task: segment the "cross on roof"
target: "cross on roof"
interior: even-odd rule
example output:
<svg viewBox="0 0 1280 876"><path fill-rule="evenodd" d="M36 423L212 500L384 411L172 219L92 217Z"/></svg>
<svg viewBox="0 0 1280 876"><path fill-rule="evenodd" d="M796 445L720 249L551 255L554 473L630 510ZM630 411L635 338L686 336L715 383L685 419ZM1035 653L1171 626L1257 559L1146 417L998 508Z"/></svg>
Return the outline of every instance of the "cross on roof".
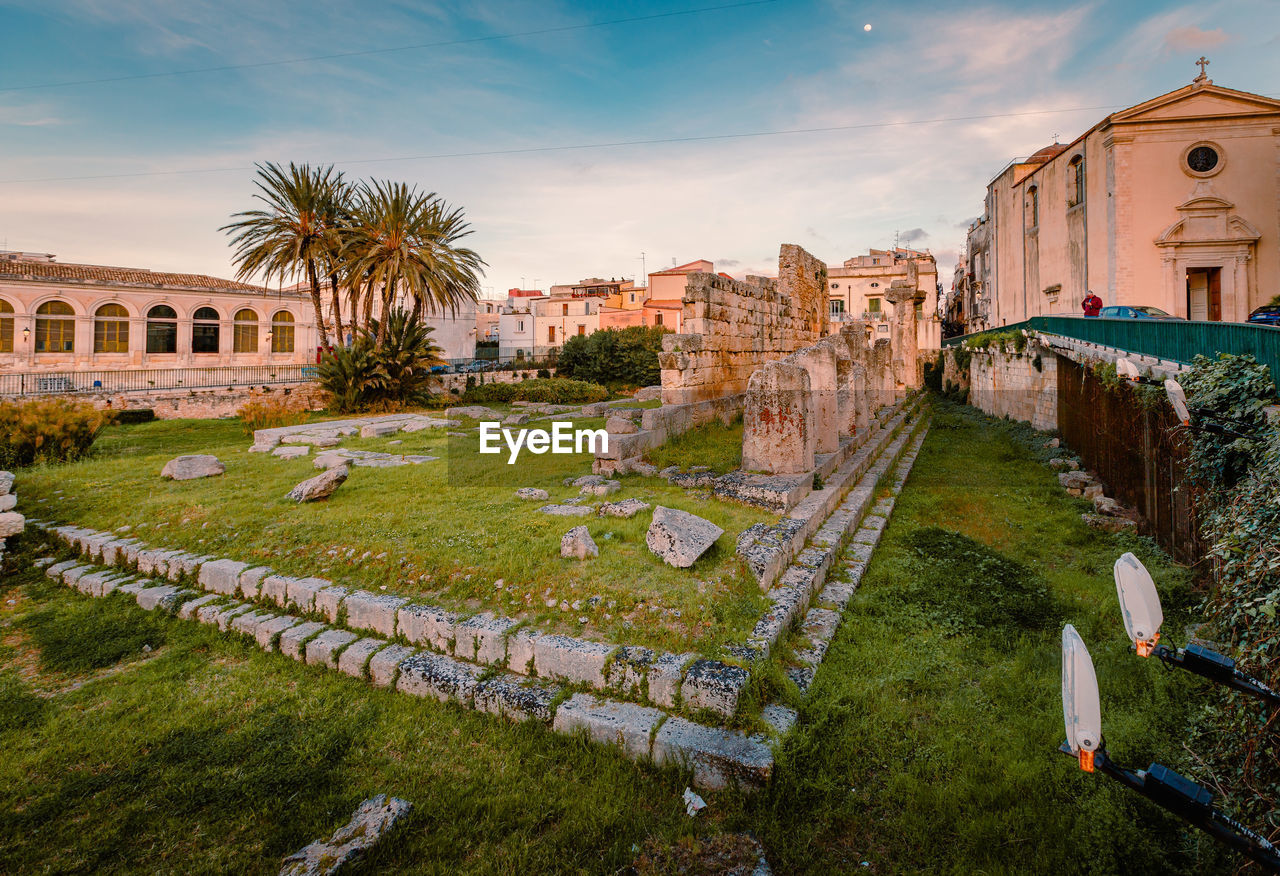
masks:
<svg viewBox="0 0 1280 876"><path fill-rule="evenodd" d="M1210 64L1210 61L1203 55L1195 62L1200 68L1199 79L1204 79L1207 75L1205 70L1206 66Z"/></svg>

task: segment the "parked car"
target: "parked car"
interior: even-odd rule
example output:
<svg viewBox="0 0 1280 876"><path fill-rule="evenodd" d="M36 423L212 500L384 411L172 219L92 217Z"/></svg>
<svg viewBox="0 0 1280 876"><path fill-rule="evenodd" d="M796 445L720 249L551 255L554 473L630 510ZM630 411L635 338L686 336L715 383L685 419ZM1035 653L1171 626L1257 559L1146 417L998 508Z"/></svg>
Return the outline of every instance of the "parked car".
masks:
<svg viewBox="0 0 1280 876"><path fill-rule="evenodd" d="M452 373L452 367L446 364L436 365L431 367L431 374L443 374Z"/></svg>
<svg viewBox="0 0 1280 876"><path fill-rule="evenodd" d="M1250 315L1247 321L1250 323L1268 325L1280 327L1280 304L1272 303L1257 308Z"/></svg>
<svg viewBox="0 0 1280 876"><path fill-rule="evenodd" d="M1183 320L1183 318L1169 314L1159 308L1148 306L1107 306L1102 308L1099 314L1100 318L1129 319Z"/></svg>

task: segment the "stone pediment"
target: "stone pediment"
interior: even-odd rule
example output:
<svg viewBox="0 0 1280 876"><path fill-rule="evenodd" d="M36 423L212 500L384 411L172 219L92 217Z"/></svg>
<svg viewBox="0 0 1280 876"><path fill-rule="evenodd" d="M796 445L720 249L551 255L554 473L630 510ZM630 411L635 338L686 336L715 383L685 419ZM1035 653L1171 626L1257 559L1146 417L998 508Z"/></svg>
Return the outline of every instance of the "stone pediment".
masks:
<svg viewBox="0 0 1280 876"><path fill-rule="evenodd" d="M1213 194L1199 193L1176 208L1183 216L1164 230L1155 241L1157 246L1166 246L1190 243L1255 243L1262 236L1257 228L1239 215L1230 212L1235 205Z"/></svg>
<svg viewBox="0 0 1280 876"><path fill-rule="evenodd" d="M1221 87L1208 82L1204 84L1193 84L1113 114L1110 120L1112 124L1124 124L1192 118L1236 117L1254 115L1280 115L1280 102L1263 96Z"/></svg>

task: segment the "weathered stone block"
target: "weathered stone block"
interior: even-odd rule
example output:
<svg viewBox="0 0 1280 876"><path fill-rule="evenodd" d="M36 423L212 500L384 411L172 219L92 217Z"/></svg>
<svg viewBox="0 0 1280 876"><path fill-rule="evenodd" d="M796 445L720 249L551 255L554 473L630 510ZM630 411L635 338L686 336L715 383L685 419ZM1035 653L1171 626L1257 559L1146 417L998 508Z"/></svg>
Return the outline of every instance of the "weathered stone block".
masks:
<svg viewBox="0 0 1280 876"><path fill-rule="evenodd" d="M812 404L809 372L793 362L774 361L767 363L752 375L748 384L745 410L742 466L743 470L779 474L802 473L814 470L816 449L815 418Z"/></svg>
<svg viewBox="0 0 1280 876"><path fill-rule="evenodd" d="M305 648L305 662L310 665L321 665L331 668L335 668L338 662L337 657L341 649L357 639L357 635L346 630L334 629L328 629L306 643Z"/></svg>
<svg viewBox="0 0 1280 876"><path fill-rule="evenodd" d="M302 623L288 629L281 634L279 642L279 649L281 653L294 659L301 661L305 659L304 643L310 638L327 629L326 624L311 621Z"/></svg>
<svg viewBox="0 0 1280 876"><path fill-rule="evenodd" d="M507 634L520 622L509 618L483 613L457 624L454 629L454 654L459 657L481 663L495 665L506 665Z"/></svg>
<svg viewBox="0 0 1280 876"><path fill-rule="evenodd" d="M198 577L198 582L203 589L225 595L236 595L239 589L239 574L248 568L248 564L228 559L218 559L203 564L200 569Z"/></svg>
<svg viewBox="0 0 1280 876"><path fill-rule="evenodd" d="M697 656L693 654L660 654L649 667L647 677L649 699L655 704L664 708L672 709L676 707L680 697L680 689L685 669Z"/></svg>
<svg viewBox="0 0 1280 876"><path fill-rule="evenodd" d="M541 638L543 634L531 629L521 629L507 637L507 650L508 654L507 665L511 671L524 675L535 675L537 671L534 651L537 640Z"/></svg>
<svg viewBox="0 0 1280 876"><path fill-rule="evenodd" d="M332 582L326 579L314 577L299 579L291 579L286 582L286 593L288 602L298 610L304 612L312 611L315 607L315 598L318 593L333 585Z"/></svg>
<svg viewBox="0 0 1280 876"><path fill-rule="evenodd" d="M605 672L608 688L620 694L638 698L646 692L648 671L658 657L652 649L635 646L623 646L616 649L609 659Z"/></svg>
<svg viewBox="0 0 1280 876"><path fill-rule="evenodd" d="M371 631L387 637L393 637L396 632L396 615L399 608L408 602L407 598L391 596L380 596L360 589L349 594L342 602L347 614L347 625L352 628Z"/></svg>
<svg viewBox="0 0 1280 876"><path fill-rule="evenodd" d="M736 784L757 787L765 785L772 774L773 758L771 750L763 739L721 729L706 727L673 715L660 727L654 739L652 750L653 759L658 765L676 764L692 770L694 786L707 790L722 790Z"/></svg>
<svg viewBox="0 0 1280 876"><path fill-rule="evenodd" d="M240 572L238 579L240 593L247 599L258 599L262 581L273 572L267 567L253 567Z"/></svg>
<svg viewBox="0 0 1280 876"><path fill-rule="evenodd" d="M543 724L550 724L552 719L551 705L561 689L557 686L548 686L530 683L509 675L501 675L478 683L473 692L474 707L479 711L517 721L531 720Z"/></svg>
<svg viewBox="0 0 1280 876"><path fill-rule="evenodd" d="M218 594L210 593L184 603L179 608L177 614L179 618L188 620L195 619L197 610L204 606L216 601L220 598Z"/></svg>
<svg viewBox="0 0 1280 876"><path fill-rule="evenodd" d="M574 695L557 708L552 727L557 732L567 734L579 729L584 730L589 738L599 743L617 746L634 759L648 758L650 751L650 740L653 730L665 715L660 710L635 704L606 700L598 700L595 696L583 693Z"/></svg>
<svg viewBox="0 0 1280 876"><path fill-rule="evenodd" d="M459 616L452 612L426 605L406 604L397 610L397 631L411 643L426 646L442 653L453 653L454 630L459 621Z"/></svg>
<svg viewBox="0 0 1280 876"><path fill-rule="evenodd" d="M387 644L384 640L373 638L361 638L342 651L338 657L337 667L339 671L352 677L361 678L365 676L367 664L373 656Z"/></svg>
<svg viewBox="0 0 1280 876"><path fill-rule="evenodd" d="M368 661L368 673L373 685L380 687L389 687L394 685L399 673L401 664L409 658L418 653L415 649L397 645L390 645L373 655Z"/></svg>
<svg viewBox="0 0 1280 876"><path fill-rule="evenodd" d="M254 637L260 647L264 650L274 650L276 638L299 623L299 618L289 615L284 615L260 624L255 632Z"/></svg>
<svg viewBox="0 0 1280 876"><path fill-rule="evenodd" d="M182 595L188 593L175 586L169 585L163 585L143 589L136 594L137 605L146 610L156 610L171 611L175 610L181 602Z"/></svg>
<svg viewBox="0 0 1280 876"><path fill-rule="evenodd" d="M614 650L611 646L560 635L545 635L533 640L534 662L539 676L589 684L593 687L603 689L606 683L604 670L609 654Z"/></svg>
<svg viewBox="0 0 1280 876"><path fill-rule="evenodd" d="M399 676L395 683L397 690L418 696L434 698L443 702L452 700L469 706L482 670L478 667L446 656L424 652L419 652L401 662Z"/></svg>
<svg viewBox="0 0 1280 876"><path fill-rule="evenodd" d="M689 568L725 531L709 521L684 511L658 505L654 510L652 520L646 534L646 543L650 550L669 565L679 568Z"/></svg>
<svg viewBox="0 0 1280 876"><path fill-rule="evenodd" d="M681 695L684 705L691 708L705 708L725 717L730 717L736 712L739 698L749 678L749 674L744 668L706 659L699 659L690 665L685 675L681 688Z"/></svg>
<svg viewBox="0 0 1280 876"><path fill-rule="evenodd" d="M258 598L275 604L284 608L288 602L288 587L290 582L296 580L287 576L273 575L264 576L258 591Z"/></svg>

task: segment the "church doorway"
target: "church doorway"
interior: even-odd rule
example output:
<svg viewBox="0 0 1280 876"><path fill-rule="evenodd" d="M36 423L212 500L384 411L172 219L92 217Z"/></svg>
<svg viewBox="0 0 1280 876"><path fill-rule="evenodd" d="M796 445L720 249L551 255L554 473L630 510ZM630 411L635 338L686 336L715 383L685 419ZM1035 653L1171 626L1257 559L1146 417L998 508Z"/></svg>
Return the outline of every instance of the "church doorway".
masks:
<svg viewBox="0 0 1280 876"><path fill-rule="evenodd" d="M1221 267L1202 267L1200 268L1188 268L1186 280L1188 307L1188 316L1190 320L1210 321L1222 321Z"/></svg>

